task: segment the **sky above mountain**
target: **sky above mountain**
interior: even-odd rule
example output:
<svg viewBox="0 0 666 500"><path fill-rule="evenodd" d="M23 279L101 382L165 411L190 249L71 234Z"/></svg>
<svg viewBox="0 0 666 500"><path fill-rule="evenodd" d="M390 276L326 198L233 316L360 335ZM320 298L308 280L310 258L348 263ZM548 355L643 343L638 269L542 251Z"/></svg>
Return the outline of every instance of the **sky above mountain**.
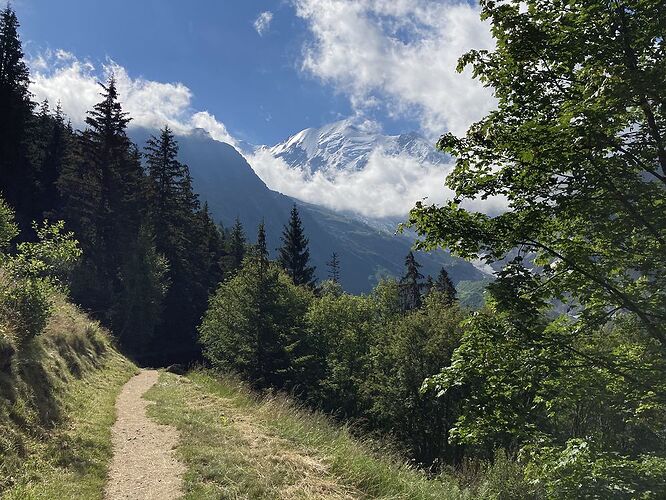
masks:
<svg viewBox="0 0 666 500"><path fill-rule="evenodd" d="M138 121L172 119L187 125L194 114L201 113L191 124L205 125L213 118L235 137L256 144L274 144L304 128L315 127L360 113L380 123L388 134L418 129L433 137L450 128L458 133L493 104L489 93L465 75L455 74L456 58L469 48L487 48L492 44L487 27L479 21L476 5L447 0L259 0L178 2L171 0L92 2L88 0L12 0L19 16L24 47L37 81L34 90L38 97L56 97L67 82L70 95L60 96L71 115L79 115L96 95L88 81L102 78L105 70L113 69L126 84L125 99L134 99L130 106Z"/></svg>
<svg viewBox="0 0 666 500"><path fill-rule="evenodd" d="M471 79L469 72L458 74L455 70L457 58L469 49L493 48L487 24L480 21L477 4L453 0L267 0L177 2L172 0L93 2L86 0L12 0L22 25L21 34L33 78L32 90L37 100L59 101L75 126L82 126L86 111L99 99L97 82L114 73L124 105L137 126L160 127L168 123L178 134L202 127L214 138L237 145L242 141L258 145L275 145L302 130L349 118L371 124L375 133L394 134L416 131L432 143L445 130L460 134L494 105L490 91ZM390 164L382 183L387 187L409 169L421 185L441 184L444 174L427 168L414 175L410 157L399 164ZM272 167L265 154L254 159L262 171ZM366 183L382 177L382 169L360 179ZM360 184L349 197L353 202L356 189L362 191L372 187ZM390 196L399 197L405 188L400 185ZM316 186L311 186L309 198L317 198ZM358 207L359 213L372 206Z"/></svg>

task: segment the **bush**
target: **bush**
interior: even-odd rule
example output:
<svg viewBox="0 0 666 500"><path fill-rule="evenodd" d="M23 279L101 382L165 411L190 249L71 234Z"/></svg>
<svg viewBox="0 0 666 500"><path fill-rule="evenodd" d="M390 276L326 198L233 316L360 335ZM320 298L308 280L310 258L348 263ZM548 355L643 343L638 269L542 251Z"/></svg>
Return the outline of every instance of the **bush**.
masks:
<svg viewBox="0 0 666 500"><path fill-rule="evenodd" d="M633 458L613 452L606 452L594 442L581 439L571 439L562 447L535 447L524 451L531 456L527 472L534 483L541 482L546 489L548 498L604 498L631 499L636 498L649 499L666 498L666 458L648 454Z"/></svg>
<svg viewBox="0 0 666 500"><path fill-rule="evenodd" d="M526 476L524 467L517 460L513 459L503 450L498 450L495 455L493 462L488 465L484 472L484 479L478 493L479 497L500 500L529 499L544 498L539 483L529 482Z"/></svg>
<svg viewBox="0 0 666 500"><path fill-rule="evenodd" d="M13 279L0 279L0 323L7 326L14 335L17 343L21 344L42 332L52 311L52 290L48 283L43 280L31 278L21 278Z"/></svg>
<svg viewBox="0 0 666 500"><path fill-rule="evenodd" d="M1 263L2 252L8 247L10 243L18 234L18 230L16 225L14 222L14 213L2 198L0 198L0 261Z"/></svg>
<svg viewBox="0 0 666 500"><path fill-rule="evenodd" d="M39 242L24 242L17 245L17 253L11 255L4 253L10 242L18 233L15 226L11 209L0 198L0 266L0 331L4 331L13 336L18 346L42 332L51 314L53 303L52 296L58 292L66 292L68 279L81 254L78 244L71 233L65 233L63 221L50 225L47 220L40 226L35 223L34 227ZM0 354L0 365L3 358Z"/></svg>

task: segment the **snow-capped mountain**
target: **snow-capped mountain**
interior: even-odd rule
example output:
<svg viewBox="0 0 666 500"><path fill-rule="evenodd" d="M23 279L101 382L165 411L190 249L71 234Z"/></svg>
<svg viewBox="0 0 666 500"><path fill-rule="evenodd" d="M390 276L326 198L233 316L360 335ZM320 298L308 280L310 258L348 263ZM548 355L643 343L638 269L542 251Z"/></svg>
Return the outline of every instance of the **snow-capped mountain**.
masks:
<svg viewBox="0 0 666 500"><path fill-rule="evenodd" d="M376 123L356 118L351 118L316 128L308 128L273 146L259 146L249 150L241 146L247 159L259 177L272 189L305 202L322 206L381 228L395 227L396 221L402 222L416 202L425 199L433 203L443 203L451 194L445 187L445 179L451 168L451 158L437 150L432 142L415 132L393 135L383 134Z"/></svg>
<svg viewBox="0 0 666 500"><path fill-rule="evenodd" d="M396 135L381 135L374 122L350 118L317 128L308 128L292 136L287 140L268 149L275 157L283 159L290 166L299 168L311 174L318 172L326 174L359 171L365 167L373 153L379 152L386 156L392 157L407 155L419 164L437 165L446 161L448 157L434 148L433 144L415 132Z"/></svg>

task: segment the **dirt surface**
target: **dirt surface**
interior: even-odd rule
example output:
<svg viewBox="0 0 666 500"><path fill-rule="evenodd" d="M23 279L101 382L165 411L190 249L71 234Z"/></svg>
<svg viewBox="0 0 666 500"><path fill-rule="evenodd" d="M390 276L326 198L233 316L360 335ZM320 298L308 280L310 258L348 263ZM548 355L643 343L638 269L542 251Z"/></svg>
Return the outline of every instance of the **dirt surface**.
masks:
<svg viewBox="0 0 666 500"><path fill-rule="evenodd" d="M182 478L185 468L174 456L174 449L177 445L179 437L178 431L174 427L158 424L147 417L146 408L149 402L142 398L143 394L156 383L159 375L156 370L143 370L125 385L116 402L117 419L112 428L113 455L105 496L106 500L134 499L141 500L164 500L175 499L182 495Z"/></svg>

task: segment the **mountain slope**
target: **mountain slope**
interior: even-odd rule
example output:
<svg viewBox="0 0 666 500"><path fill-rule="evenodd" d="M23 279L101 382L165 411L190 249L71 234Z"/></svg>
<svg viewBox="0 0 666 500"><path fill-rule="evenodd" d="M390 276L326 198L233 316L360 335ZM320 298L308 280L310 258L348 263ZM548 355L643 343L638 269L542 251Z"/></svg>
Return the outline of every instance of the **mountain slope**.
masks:
<svg viewBox="0 0 666 500"><path fill-rule="evenodd" d="M273 146L248 147L245 143L240 146L251 161L254 170L270 187L293 197L350 215L376 227L393 226L404 220L417 201L427 199L429 203L441 204L453 194L445 187L445 180L452 167L451 158L435 148L433 142L414 132L392 135L383 134L376 123L356 118L350 118L316 128L306 129Z"/></svg>
<svg viewBox="0 0 666 500"><path fill-rule="evenodd" d="M379 229L352 217L294 199L269 189L255 173L244 157L230 145L213 140L202 130L189 135L177 137L180 145L180 159L189 165L195 188L202 200L207 202L214 219L229 228L237 215L245 227L250 241L254 241L257 226L263 219L266 225L269 248L272 252L280 246L280 234L293 204L298 205L310 243L311 254L318 279L326 279L326 264L332 252L337 252L341 262L341 281L345 289L353 293L367 293L382 276L400 276L403 272L404 259L411 246L411 240L403 236L397 236L386 230ZM484 274L469 263L452 257L444 252L420 254L418 258L423 265L422 273L435 275L442 266L446 267L454 281L483 279ZM132 137L141 147L150 132L146 130L133 130Z"/></svg>

